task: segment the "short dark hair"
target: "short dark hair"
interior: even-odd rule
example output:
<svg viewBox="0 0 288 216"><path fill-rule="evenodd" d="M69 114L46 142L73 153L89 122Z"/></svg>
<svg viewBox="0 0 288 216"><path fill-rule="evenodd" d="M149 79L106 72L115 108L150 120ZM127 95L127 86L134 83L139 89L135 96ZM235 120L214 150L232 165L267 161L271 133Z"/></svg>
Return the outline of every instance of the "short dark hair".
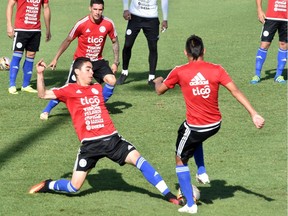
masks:
<svg viewBox="0 0 288 216"><path fill-rule="evenodd" d="M195 60L196 60L201 56L203 56L204 52L204 46L203 42L201 38L193 34L187 39L186 44L186 51L188 56L190 56Z"/></svg>
<svg viewBox="0 0 288 216"><path fill-rule="evenodd" d="M91 62L91 60L89 58L85 57L79 57L77 58L76 58L73 64L72 69L72 73L76 74L75 73L75 69L80 69L83 65L85 62Z"/></svg>
<svg viewBox="0 0 288 216"><path fill-rule="evenodd" d="M93 5L94 4L102 4L104 8L104 1L102 0L91 0L90 3L91 8Z"/></svg>

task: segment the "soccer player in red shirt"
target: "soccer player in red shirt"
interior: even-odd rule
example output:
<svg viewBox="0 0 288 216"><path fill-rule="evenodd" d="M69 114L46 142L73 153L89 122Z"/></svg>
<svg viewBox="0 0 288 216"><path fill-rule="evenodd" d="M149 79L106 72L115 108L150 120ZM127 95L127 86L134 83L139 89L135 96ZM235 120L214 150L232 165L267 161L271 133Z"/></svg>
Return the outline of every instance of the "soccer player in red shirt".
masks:
<svg viewBox="0 0 288 216"><path fill-rule="evenodd" d="M178 135L176 143L176 172L181 190L187 200L187 204L178 210L180 212L197 213L197 206L193 199L193 193L191 183L191 178L188 163L189 159L192 157L199 147L201 148L204 141L218 132L221 124L221 115L218 104L218 95L220 85L224 86L245 108L248 112L257 128L263 128L265 120L257 113L243 93L239 90L223 67L219 65L210 63L204 61L204 46L201 38L193 34L187 39L185 53L188 59L188 63L176 67L170 72L165 80L161 76L154 80L156 91L158 95L164 94L168 90L172 88L177 84L180 86L186 105L186 119L181 125L178 131Z"/></svg>
<svg viewBox="0 0 288 216"><path fill-rule="evenodd" d="M167 201L178 205L182 204L170 190L160 175L140 154L133 145L119 135L111 119L108 111L105 105L102 86L98 83L92 83L93 75L93 62L88 58L84 57L80 57L75 59L72 72L76 78L76 83L69 83L60 88L54 88L50 90L45 90L44 75L44 71L46 64L41 60L36 64L37 74L37 84L38 96L43 99L58 99L65 103L70 113L75 130L81 143L81 146L77 155L73 173L71 180L61 179L54 181L50 179L42 182L32 187L28 193L33 193L55 191L62 191L70 193L77 192L83 184L90 170L95 167L98 161L102 158L106 157L122 166L126 164L130 164L136 167L140 170L147 181L158 189L163 195Z"/></svg>
<svg viewBox="0 0 288 216"><path fill-rule="evenodd" d="M21 91L33 93L37 93L37 91L30 86L30 83L32 75L34 60L37 51L39 51L40 42L41 34L41 24L40 19L41 9L43 6L43 12L46 29L46 41L50 41L51 38L50 25L51 16L49 4L49 0L35 0L31 1L25 0L8 0L6 12L7 26L7 34L13 41L13 55L11 59L10 68L10 75L9 79L10 81L10 85L8 91L11 94L18 94L16 86L16 80L20 65L21 59L25 50L25 60L23 64L23 79ZM13 9L17 5L15 20L13 27L12 22Z"/></svg>
<svg viewBox="0 0 288 216"><path fill-rule="evenodd" d="M101 84L105 82L103 93L105 101L106 101L112 96L116 79L114 74L117 72L119 63L119 44L116 30L112 20L102 15L104 10L104 0L91 0L89 10L90 10L90 14L81 19L76 23L60 46L59 50L52 61L49 66L54 70L56 67L58 60L62 54L69 46L74 39L78 38L78 44L74 55L74 59L85 56L89 58L93 63L94 78ZM111 39L114 58L111 68L102 55L107 36ZM51 100L42 112L40 116L41 120L47 120L50 112L59 102L58 100ZM67 82L75 82L75 79L70 71Z"/></svg>
<svg viewBox="0 0 288 216"><path fill-rule="evenodd" d="M287 53L288 47L287 43L288 37L288 26L287 28L288 21L287 0L268 0L268 5L266 15L262 8L262 0L256 0L257 9L258 17L259 21L263 24L261 35L261 43L256 55L255 74L250 82L252 84L256 84L260 82L261 73L262 67L266 59L267 53L273 39L277 31L279 36L279 46L277 58L277 62L278 62L275 76L274 77L274 82L279 83L285 84L286 82L282 74L286 64L288 52Z"/></svg>

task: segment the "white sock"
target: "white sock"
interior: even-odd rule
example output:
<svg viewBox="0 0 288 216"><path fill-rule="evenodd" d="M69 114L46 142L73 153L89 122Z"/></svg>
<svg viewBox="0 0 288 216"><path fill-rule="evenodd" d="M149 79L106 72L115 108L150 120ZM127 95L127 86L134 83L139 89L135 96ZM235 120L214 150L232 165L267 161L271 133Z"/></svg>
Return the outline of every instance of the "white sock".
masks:
<svg viewBox="0 0 288 216"><path fill-rule="evenodd" d="M153 80L155 79L155 75L153 75L149 74L148 81Z"/></svg>
<svg viewBox="0 0 288 216"><path fill-rule="evenodd" d="M128 70L122 70L121 74L128 76Z"/></svg>

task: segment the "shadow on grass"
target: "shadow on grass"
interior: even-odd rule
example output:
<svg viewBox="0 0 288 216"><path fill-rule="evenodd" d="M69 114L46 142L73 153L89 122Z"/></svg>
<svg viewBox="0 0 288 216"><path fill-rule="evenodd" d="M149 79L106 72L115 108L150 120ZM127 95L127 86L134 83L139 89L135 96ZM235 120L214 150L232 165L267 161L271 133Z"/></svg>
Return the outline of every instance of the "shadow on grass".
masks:
<svg viewBox="0 0 288 216"><path fill-rule="evenodd" d="M49 86L54 87L60 87L64 85L66 83L69 72L69 68L66 70L54 70L56 71L49 70L45 71L45 84L48 88L49 90ZM31 85L36 87L37 81L38 80L31 80Z"/></svg>
<svg viewBox="0 0 288 216"><path fill-rule="evenodd" d="M198 187L199 191L200 189L201 196L199 204L203 203L208 204L213 204L213 200L224 199L230 198L233 197L235 192L242 192L251 195L259 197L265 199L263 200L270 202L275 200L262 194L255 192L241 186L237 185L227 185L227 182L224 180L212 180L210 183L210 187ZM178 184L176 184L176 188L178 188Z"/></svg>
<svg viewBox="0 0 288 216"><path fill-rule="evenodd" d="M106 104L106 106L110 114L118 114L123 113L123 110L128 109L132 107L132 104L130 103L125 102L121 101L117 101L115 102L109 103L109 100Z"/></svg>
<svg viewBox="0 0 288 216"><path fill-rule="evenodd" d="M44 137L49 134L51 134L51 131L56 130L57 130L57 128L63 124L67 123L66 122L69 118L66 117L69 115L63 115L63 117L60 117L50 121L45 124L40 128L16 140L12 141L12 139L10 143L7 143L7 147L2 151L0 153L0 170L2 166L3 167L6 162L9 162L10 159L20 154L28 148L32 146L32 143L37 142L37 139L39 139L39 137Z"/></svg>
<svg viewBox="0 0 288 216"><path fill-rule="evenodd" d="M128 184L122 177L122 174L113 169L101 169L100 171L99 169L97 174L88 174L87 178L86 179L91 187L90 189L81 191L75 194L53 192L53 194L57 194L64 195L71 197L75 197L84 196L88 195L92 193L96 193L102 191L115 191L134 192L144 194L146 194L151 197L162 199L164 200L164 198L160 193L153 193L148 190L144 189L147 185L143 185L143 187L139 187L132 185ZM67 178L71 179L72 175L72 173L70 172L65 174L60 178ZM132 166L131 167L133 169L137 169ZM157 191L156 187L154 191ZM148 181L147 184L149 184Z"/></svg>
<svg viewBox="0 0 288 216"><path fill-rule="evenodd" d="M262 77L261 80L265 80L274 79L274 78L276 74L276 69L269 69L271 70L267 70L263 73L265 73L265 76ZM283 71L282 76L283 76L286 81L287 79L287 74L288 70L286 67Z"/></svg>
<svg viewBox="0 0 288 216"><path fill-rule="evenodd" d="M148 77L149 73L148 71L140 72L132 71L130 72L129 70L129 74L123 85L129 84L129 83L133 82L137 82L145 80L148 81ZM166 78L166 77L171 70L172 69L169 69L165 70L157 70L155 74L156 77L162 76L162 77ZM121 73L118 73L116 77L118 79L120 77Z"/></svg>

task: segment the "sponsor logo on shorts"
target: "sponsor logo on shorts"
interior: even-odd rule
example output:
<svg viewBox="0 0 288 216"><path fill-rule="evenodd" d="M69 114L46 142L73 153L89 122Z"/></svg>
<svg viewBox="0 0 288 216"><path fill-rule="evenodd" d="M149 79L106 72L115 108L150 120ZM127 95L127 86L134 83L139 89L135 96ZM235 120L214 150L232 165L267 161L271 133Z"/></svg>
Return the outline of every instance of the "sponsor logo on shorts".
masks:
<svg viewBox="0 0 288 216"><path fill-rule="evenodd" d="M79 166L82 167L86 167L87 165L87 161L85 159L81 159L79 162Z"/></svg>

